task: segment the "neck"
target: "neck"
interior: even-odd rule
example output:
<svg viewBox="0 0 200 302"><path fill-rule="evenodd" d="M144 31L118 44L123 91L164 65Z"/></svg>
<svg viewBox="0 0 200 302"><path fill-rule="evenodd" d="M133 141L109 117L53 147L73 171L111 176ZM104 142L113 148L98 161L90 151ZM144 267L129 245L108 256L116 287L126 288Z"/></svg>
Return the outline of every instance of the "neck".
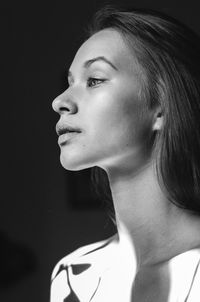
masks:
<svg viewBox="0 0 200 302"><path fill-rule="evenodd" d="M137 267L156 264L166 261L179 254L196 247L200 244L199 236L200 226L200 219L196 218L187 212L177 207L168 200L159 186L154 166L151 162L138 172L122 176L122 173L117 173L110 170L107 171L108 175L114 204L120 245L127 256L131 254L136 259Z"/></svg>

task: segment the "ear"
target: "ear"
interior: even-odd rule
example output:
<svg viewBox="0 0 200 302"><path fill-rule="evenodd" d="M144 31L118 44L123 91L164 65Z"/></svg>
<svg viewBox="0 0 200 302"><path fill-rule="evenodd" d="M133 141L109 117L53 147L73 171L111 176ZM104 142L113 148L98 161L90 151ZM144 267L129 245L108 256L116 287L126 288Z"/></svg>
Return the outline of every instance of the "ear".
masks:
<svg viewBox="0 0 200 302"><path fill-rule="evenodd" d="M152 131L158 131L162 129L163 125L163 115L161 110L160 108L156 110L154 116L154 120L152 129L154 130Z"/></svg>

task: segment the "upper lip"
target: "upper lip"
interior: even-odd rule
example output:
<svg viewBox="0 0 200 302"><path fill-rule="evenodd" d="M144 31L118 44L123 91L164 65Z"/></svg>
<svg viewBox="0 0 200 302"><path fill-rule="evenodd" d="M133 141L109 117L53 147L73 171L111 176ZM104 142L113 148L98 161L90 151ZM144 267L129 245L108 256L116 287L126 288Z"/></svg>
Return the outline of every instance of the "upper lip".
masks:
<svg viewBox="0 0 200 302"><path fill-rule="evenodd" d="M57 124L56 127L56 132L58 136L59 136L68 132L78 132L78 133L82 132L80 128L72 126L68 124Z"/></svg>

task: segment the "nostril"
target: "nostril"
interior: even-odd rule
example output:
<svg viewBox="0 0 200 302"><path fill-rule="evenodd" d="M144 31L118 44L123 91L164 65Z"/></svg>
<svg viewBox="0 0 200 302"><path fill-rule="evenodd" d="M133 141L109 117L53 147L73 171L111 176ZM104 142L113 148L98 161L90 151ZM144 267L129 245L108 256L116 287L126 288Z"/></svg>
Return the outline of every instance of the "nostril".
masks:
<svg viewBox="0 0 200 302"><path fill-rule="evenodd" d="M69 112L70 110L66 105L65 107L63 106L59 108L59 110L60 112L67 111Z"/></svg>
<svg viewBox="0 0 200 302"><path fill-rule="evenodd" d="M69 113L73 114L77 112L77 104L73 98L68 96L65 92L59 96L57 98L56 97L52 103L53 110L60 114L65 113Z"/></svg>

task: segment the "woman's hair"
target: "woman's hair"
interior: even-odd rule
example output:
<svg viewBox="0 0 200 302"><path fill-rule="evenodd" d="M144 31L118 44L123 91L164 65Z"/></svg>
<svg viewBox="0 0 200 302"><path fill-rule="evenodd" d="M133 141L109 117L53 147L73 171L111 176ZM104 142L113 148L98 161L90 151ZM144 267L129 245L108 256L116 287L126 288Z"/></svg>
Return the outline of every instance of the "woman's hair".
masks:
<svg viewBox="0 0 200 302"><path fill-rule="evenodd" d="M101 30L111 28L120 33L125 42L132 51L134 57L138 62L142 72L143 86L141 97L148 108L160 107L163 117L163 126L161 130L157 131L153 149L157 151L157 164L156 164L158 179L161 187L171 202L200 216L200 40L199 36L186 26L180 22L164 14L150 10L141 9L119 9L107 6L97 12L89 29L89 37ZM106 198L111 205L112 199L106 173L97 167L94 167L92 173L92 180L95 185L100 186L102 181L107 190ZM101 192L106 192L105 187Z"/></svg>

